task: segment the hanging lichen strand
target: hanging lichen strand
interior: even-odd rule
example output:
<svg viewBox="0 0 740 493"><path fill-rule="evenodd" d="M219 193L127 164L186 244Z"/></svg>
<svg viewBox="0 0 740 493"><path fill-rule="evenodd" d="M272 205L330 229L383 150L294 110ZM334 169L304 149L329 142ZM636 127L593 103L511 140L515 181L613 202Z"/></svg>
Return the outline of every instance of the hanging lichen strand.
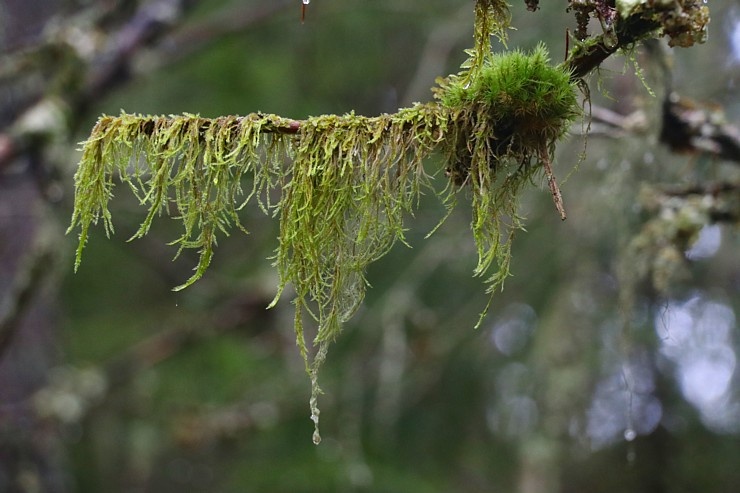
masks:
<svg viewBox="0 0 740 493"><path fill-rule="evenodd" d="M492 56L489 35L503 36L509 18L503 2L480 0L476 8L476 47L462 73L439 81L434 101L376 117L326 115L298 121L262 114L205 119L194 115L164 116L123 115L101 117L83 146L81 162L75 176L76 196L70 229L81 228L75 266L79 265L90 227L101 219L107 235L114 231L108 204L117 182L125 182L148 212L134 238L146 235L155 217L165 213L182 222L182 234L172 244L197 249L201 255L193 276L177 289L187 287L203 275L212 259L217 237L239 227L238 211L253 200L267 213L279 215L280 233L274 260L280 276L277 299L289 283L295 291L295 327L297 342L311 380L311 417L315 424L314 442L318 443L318 373L330 345L364 298L366 266L386 253L396 241L404 241L404 219L414 210L422 189L433 190L449 208L453 207L460 189L472 197L472 229L479 257L475 274L487 277L490 292L501 286L509 270L511 236L521 226L516 207L521 187L544 173L554 182L549 165L555 142L563 136L579 110L569 72L550 66L544 46L528 54L517 52ZM434 151L445 158L448 185L435 187L423 167L423 160ZM303 336L305 317L312 317L318 325L310 345Z"/></svg>

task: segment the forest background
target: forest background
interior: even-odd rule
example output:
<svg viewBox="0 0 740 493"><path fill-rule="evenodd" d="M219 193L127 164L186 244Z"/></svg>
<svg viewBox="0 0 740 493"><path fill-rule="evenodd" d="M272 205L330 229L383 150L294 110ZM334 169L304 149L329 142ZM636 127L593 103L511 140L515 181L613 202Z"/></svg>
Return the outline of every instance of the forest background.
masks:
<svg viewBox="0 0 740 493"><path fill-rule="evenodd" d="M310 388L295 344L290 296L267 312L278 281L269 258L276 248L277 222L255 208L242 211L251 233L221 238L211 268L203 279L181 293L171 290L190 276L197 256L165 245L179 234L168 221L157 221L147 237L126 244L144 214L122 187L114 200L115 237L94 230L79 272L72 275L75 235L63 236L71 213L77 148L101 113L198 114L208 117L262 111L299 119L324 113L376 115L430 99L435 77L457 72L472 41L473 1L314 0L300 23L300 1L143 1L5 0L0 7L0 295L0 491L298 491L736 492L740 487L740 387L737 367L740 266L738 259L738 171L737 134L730 123L740 121L740 8L732 2L710 2L713 21L707 43L682 50L653 42L629 55L611 57L590 80L593 119L587 140L580 121L557 151L555 164L569 220L561 222L544 182L526 192L521 209L528 230L516 234L511 274L479 330L473 329L488 300L482 280L471 276L476 260L468 209L459 207L430 238L424 238L446 212L434 197L424 198L407 232L411 249L399 244L367 272L371 287L362 308L345 326L322 372L322 444L313 446L307 405ZM535 13L516 1L508 48L530 49L544 40L555 63L565 55L566 28L576 29L565 2L543 2ZM670 140L668 113L727 133L728 139Z"/></svg>

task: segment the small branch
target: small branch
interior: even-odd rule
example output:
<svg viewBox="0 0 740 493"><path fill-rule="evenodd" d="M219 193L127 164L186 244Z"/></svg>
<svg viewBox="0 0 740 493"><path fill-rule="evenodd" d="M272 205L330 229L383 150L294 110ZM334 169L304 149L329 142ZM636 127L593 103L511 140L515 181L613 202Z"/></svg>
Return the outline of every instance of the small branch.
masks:
<svg viewBox="0 0 740 493"><path fill-rule="evenodd" d="M658 22L646 20L636 15L619 22L616 31L616 43L609 34L603 34L588 42L577 42L576 48L573 49L565 65L572 73L573 80L581 79L600 66L607 58L615 53L620 49L631 46L635 43L660 27Z"/></svg>
<svg viewBox="0 0 740 493"><path fill-rule="evenodd" d="M614 3L601 0L570 0L571 8L582 15L575 41L576 45L564 65L572 71L574 79L582 78L595 69L607 58L621 49L629 48L641 40L665 36L669 38L669 45L687 47L703 42L706 38L709 19L708 7L698 0L677 0L669 2L635 2L632 6L624 5L619 9L614 7ZM591 39L587 32L589 13L600 21L604 33Z"/></svg>
<svg viewBox="0 0 740 493"><path fill-rule="evenodd" d="M675 154L704 154L740 165L740 128L726 121L722 107L695 101L673 92L667 96L663 104L662 122L659 140ZM601 129L593 125L588 134L616 138L626 135L643 135L649 130L646 115L641 109L624 116L607 108L595 106L591 110L592 123L601 123Z"/></svg>
<svg viewBox="0 0 740 493"><path fill-rule="evenodd" d="M709 204L705 208L710 221L714 223L737 224L740 222L740 183L726 182L716 182L682 187L664 188L660 191L667 197L680 197L686 199L693 197L710 198Z"/></svg>
<svg viewBox="0 0 740 493"><path fill-rule="evenodd" d="M97 54L88 67L83 86L77 95L72 97L73 104L78 110L83 111L93 102L99 100L101 96L109 92L129 79L129 64L133 57L142 47L152 43L160 38L180 22L184 12L190 2L183 0L156 0L142 4L120 30L111 36L107 45L110 49Z"/></svg>
<svg viewBox="0 0 740 493"><path fill-rule="evenodd" d="M716 182L712 183L705 183L694 185L685 186L663 187L661 189L662 193L668 196L672 196L683 197L691 195L707 195L715 197L723 193L734 192L740 192L740 183L724 182Z"/></svg>
<svg viewBox="0 0 740 493"><path fill-rule="evenodd" d="M544 146L540 150L540 160L545 171L550 191L556 208L562 221L566 219L566 214L563 203L561 192L556 180L552 167L548 151Z"/></svg>
<svg viewBox="0 0 740 493"><path fill-rule="evenodd" d="M234 296L206 317L166 329L136 344L104 365L103 370L109 387L115 387L125 384L142 371L150 368L174 356L187 347L215 336L254 322L255 320L271 316L271 312L265 310L271 298L250 295L246 296ZM258 326L264 326L263 319Z"/></svg>
<svg viewBox="0 0 740 493"><path fill-rule="evenodd" d="M401 100L402 105L409 105L428 96L429 92L429 83L435 79L445 68L454 45L459 41L462 24L466 26L469 21L469 5L464 5L433 30L429 33L423 50L420 56L413 76Z"/></svg>
<svg viewBox="0 0 740 493"><path fill-rule="evenodd" d="M674 210L686 207L699 212L698 217L706 217L706 223L738 224L740 220L740 183L728 181L701 183L692 185L666 186L646 189L643 201L648 208L658 210L656 208ZM661 214L655 214L658 219ZM669 214L669 218L676 214Z"/></svg>
<svg viewBox="0 0 740 493"><path fill-rule="evenodd" d="M619 137L625 135L644 135L648 129L648 124L647 117L644 111L638 110L626 115L624 115L604 107L598 106L592 106L590 110L591 121L592 125L589 134L592 136L600 133L609 137ZM601 131L593 124L601 124L602 129Z"/></svg>

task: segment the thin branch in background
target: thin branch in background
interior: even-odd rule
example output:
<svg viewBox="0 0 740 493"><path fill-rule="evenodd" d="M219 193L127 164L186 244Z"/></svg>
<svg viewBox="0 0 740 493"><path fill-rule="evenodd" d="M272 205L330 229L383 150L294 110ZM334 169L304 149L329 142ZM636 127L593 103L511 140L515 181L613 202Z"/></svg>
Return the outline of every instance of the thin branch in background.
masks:
<svg viewBox="0 0 740 493"><path fill-rule="evenodd" d="M70 133L80 124L86 108L98 101L106 94L128 80L129 64L134 54L148 43L152 43L179 22L188 3L183 0L159 0L144 4L122 23L118 30L106 35L95 27L96 22L88 22L80 31L80 27L53 30L45 46L36 47L34 52L23 56L31 57L47 48L60 51L65 55L52 58L51 65L40 68L31 63L31 69L53 74L40 90L38 98L27 97L28 107L15 110L16 118L0 134L4 143L0 153L0 170L10 165L17 157L33 151L38 153L52 142L68 139ZM38 115L42 110L47 118L34 118L35 125L30 129L23 125L30 115ZM64 115L61 126L58 118L48 118L52 112ZM101 11L96 15L105 15L108 11Z"/></svg>
<svg viewBox="0 0 740 493"><path fill-rule="evenodd" d="M43 242L39 241L27 255L23 265L15 276L13 286L0 305L0 360L9 346L14 334L18 328L21 320L31 302L49 277L54 271L53 267L59 251L48 241Z"/></svg>
<svg viewBox="0 0 740 493"><path fill-rule="evenodd" d="M119 30L108 37L106 45L108 49L97 54L89 64L82 90L77 94L71 94L72 103L78 110L83 111L92 103L99 100L114 88L119 86L130 78L130 64L133 58L143 47L153 44L180 23L191 2L183 0L156 0L142 4Z"/></svg>
<svg viewBox="0 0 740 493"><path fill-rule="evenodd" d="M591 125L588 132L588 136L601 136L613 138L620 138L629 135L644 135L648 130L648 123L646 113L642 110L637 110L629 114L625 115L604 107L591 105L590 109Z"/></svg>
<svg viewBox="0 0 740 493"><path fill-rule="evenodd" d="M740 129L726 120L723 110L718 106L694 101L671 91L663 102L661 128L658 140L667 146L675 154L703 154L740 165ZM623 115L607 108L592 105L591 112L592 126L588 135L598 135L613 138L618 138L628 135L636 136L643 135L649 130L647 117L644 111L638 110L627 115Z"/></svg>
<svg viewBox="0 0 740 493"><path fill-rule="evenodd" d="M240 293L225 301L218 309L209 311L207 316L167 328L131 347L104 365L106 379L112 387L123 385L142 371L150 368L174 356L189 346L241 327L260 327L269 326L267 320L272 314L266 308L273 297Z"/></svg>
<svg viewBox="0 0 740 493"><path fill-rule="evenodd" d="M295 0L272 0L268 2L262 2L258 5L240 2L235 5L231 5L212 15L198 22L178 28L165 36L153 51L153 56L163 64L170 64L174 62L191 56L196 52L206 49L215 42L227 36L242 33L258 24L266 21L282 11L295 6Z"/></svg>

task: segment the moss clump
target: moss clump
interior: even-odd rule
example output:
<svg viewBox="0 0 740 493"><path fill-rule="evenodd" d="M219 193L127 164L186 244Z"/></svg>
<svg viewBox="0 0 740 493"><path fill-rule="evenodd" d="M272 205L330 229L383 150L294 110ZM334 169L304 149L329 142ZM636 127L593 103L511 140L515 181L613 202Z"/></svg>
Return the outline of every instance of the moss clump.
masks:
<svg viewBox="0 0 740 493"><path fill-rule="evenodd" d="M569 72L550 65L546 48L540 44L532 53L515 51L490 57L469 81L466 73L440 80L435 96L450 113L450 131L445 143L448 176L458 185L469 184L473 192L473 233L478 248L479 262L475 272L480 275L493 270L488 279L490 292L500 286L508 274L511 236L522 225L517 211L519 190L544 170L555 204L564 220L565 214L559 189L550 164L555 144L567 131L572 121L579 113L574 87Z"/></svg>
<svg viewBox="0 0 740 493"><path fill-rule="evenodd" d="M546 48L541 44L530 53L519 51L492 55L470 82L465 77L455 76L441 80L436 96L451 112L458 138L451 141L453 145L449 148L451 167L449 171L457 181L464 181L468 174L472 156L469 136L485 140L486 159L493 168L499 160L513 158L523 163L531 157L541 155L540 150L550 146L564 135L573 119L579 114L573 85L569 73L550 64Z"/></svg>

